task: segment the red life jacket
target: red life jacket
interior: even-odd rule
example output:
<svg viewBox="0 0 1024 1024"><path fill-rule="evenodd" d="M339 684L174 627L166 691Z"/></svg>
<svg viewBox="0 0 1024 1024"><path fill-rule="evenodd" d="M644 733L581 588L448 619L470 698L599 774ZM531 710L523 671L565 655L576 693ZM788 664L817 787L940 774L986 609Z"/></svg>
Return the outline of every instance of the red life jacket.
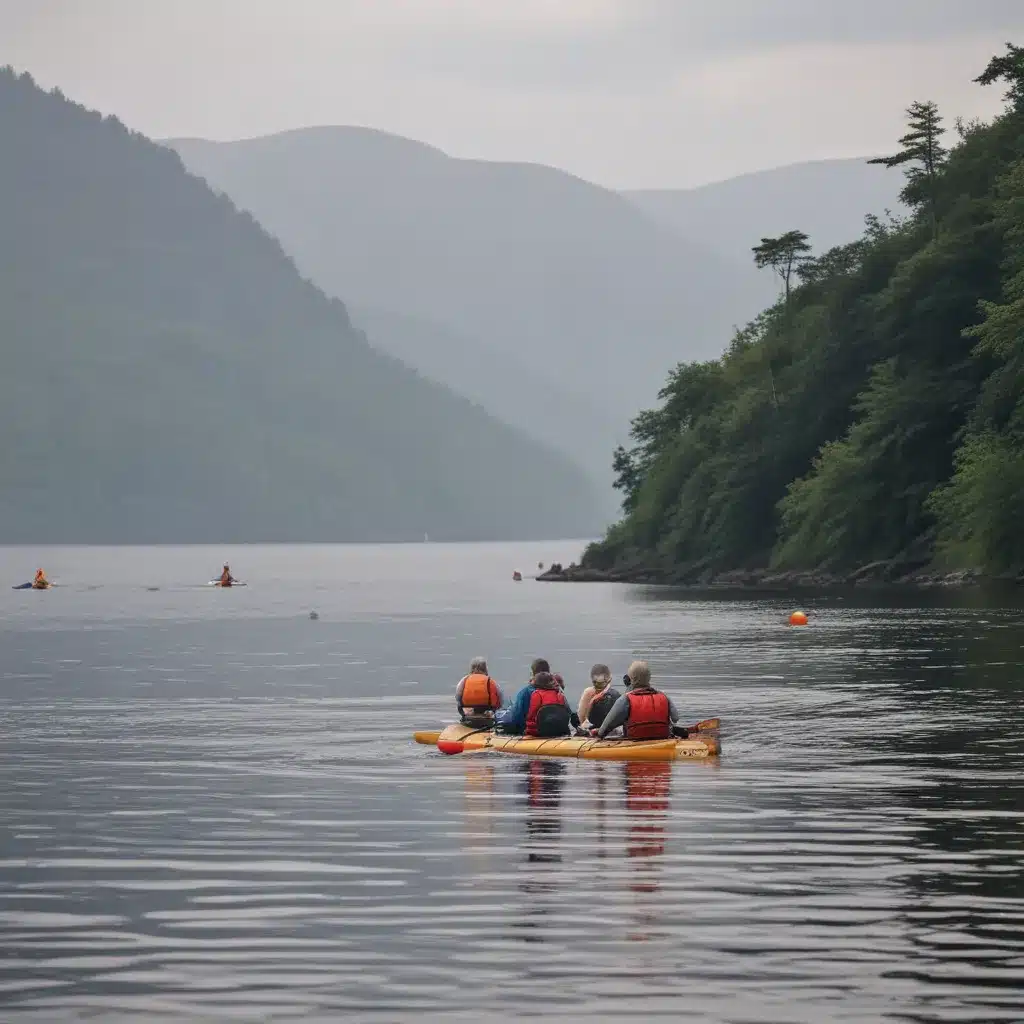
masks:
<svg viewBox="0 0 1024 1024"><path fill-rule="evenodd" d="M569 729L569 710L567 702L560 689L534 689L530 701L526 722L525 731L526 736L537 737L548 732L539 728L538 716L542 708L551 705L561 706L565 709L564 720L564 732L556 731L557 735L568 735Z"/></svg>
<svg viewBox="0 0 1024 1024"><path fill-rule="evenodd" d="M667 739L672 737L669 703L668 697L664 693L651 689L638 690L634 688L627 692L627 698L629 702L629 715L625 730L626 738L633 740L656 739Z"/></svg>

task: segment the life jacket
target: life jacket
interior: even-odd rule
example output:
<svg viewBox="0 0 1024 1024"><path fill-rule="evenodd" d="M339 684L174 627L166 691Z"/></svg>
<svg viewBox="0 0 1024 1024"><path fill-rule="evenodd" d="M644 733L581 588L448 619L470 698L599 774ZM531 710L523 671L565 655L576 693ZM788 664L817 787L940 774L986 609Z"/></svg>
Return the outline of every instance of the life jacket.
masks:
<svg viewBox="0 0 1024 1024"><path fill-rule="evenodd" d="M531 696L526 722L525 735L530 737L549 738L567 736L570 731L570 710L565 698L560 689L546 689L536 688Z"/></svg>
<svg viewBox="0 0 1024 1024"><path fill-rule="evenodd" d="M591 725L598 729L601 725L614 704L620 696L619 692L608 686L593 698L587 713L587 718Z"/></svg>
<svg viewBox="0 0 1024 1024"><path fill-rule="evenodd" d="M474 673L466 677L463 686L461 701L463 708L475 711L496 710L501 706L498 696L497 683L487 675L480 673Z"/></svg>
<svg viewBox="0 0 1024 1024"><path fill-rule="evenodd" d="M627 720L625 731L626 738L632 740L655 739L669 739L672 735L669 702L665 694L650 688L638 689L634 687L626 695L629 702L629 716Z"/></svg>

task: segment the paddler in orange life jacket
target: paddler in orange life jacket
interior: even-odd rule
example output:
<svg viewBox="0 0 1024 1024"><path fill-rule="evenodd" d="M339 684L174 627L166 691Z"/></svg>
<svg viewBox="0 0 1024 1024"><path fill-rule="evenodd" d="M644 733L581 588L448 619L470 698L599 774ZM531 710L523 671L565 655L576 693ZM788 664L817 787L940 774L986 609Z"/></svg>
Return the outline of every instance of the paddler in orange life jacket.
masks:
<svg viewBox="0 0 1024 1024"><path fill-rule="evenodd" d="M38 568L32 585L36 589L44 589L49 586L49 582L46 577L44 570L42 568Z"/></svg>
<svg viewBox="0 0 1024 1024"><path fill-rule="evenodd" d="M625 737L632 740L651 739L667 739L675 735L673 727L680 717L670 697L650 686L651 674L647 661L634 661L629 667L627 674L631 684L627 692L618 699L604 719L596 734L601 740L613 729L623 725Z"/></svg>
<svg viewBox="0 0 1024 1024"><path fill-rule="evenodd" d="M461 720L467 724L485 726L493 722L494 713L502 706L503 701L502 692L497 682L489 676L486 660L482 657L472 658L469 674L460 681L456 690L456 701Z"/></svg>

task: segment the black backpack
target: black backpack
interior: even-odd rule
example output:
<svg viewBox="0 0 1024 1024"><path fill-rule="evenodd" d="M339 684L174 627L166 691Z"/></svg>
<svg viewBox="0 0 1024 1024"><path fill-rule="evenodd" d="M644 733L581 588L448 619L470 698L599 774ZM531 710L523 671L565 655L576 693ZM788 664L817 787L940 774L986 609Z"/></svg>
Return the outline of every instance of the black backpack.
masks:
<svg viewBox="0 0 1024 1024"><path fill-rule="evenodd" d="M537 738L555 738L570 735L570 720L571 712L567 705L550 703L544 705L537 711Z"/></svg>
<svg viewBox="0 0 1024 1024"><path fill-rule="evenodd" d="M600 696L595 698L590 706L587 717L592 726L599 728L615 703L621 695L618 691L608 688Z"/></svg>

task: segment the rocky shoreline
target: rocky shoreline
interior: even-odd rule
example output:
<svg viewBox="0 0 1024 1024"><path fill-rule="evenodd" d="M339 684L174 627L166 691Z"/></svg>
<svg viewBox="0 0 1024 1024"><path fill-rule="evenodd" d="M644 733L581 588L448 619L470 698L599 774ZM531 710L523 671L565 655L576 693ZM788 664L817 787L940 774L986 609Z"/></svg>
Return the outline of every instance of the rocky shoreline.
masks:
<svg viewBox="0 0 1024 1024"><path fill-rule="evenodd" d="M932 567L896 562L874 562L848 572L835 572L819 570L785 571L766 569L740 569L717 573L706 570L669 569L638 566L609 570L600 570L572 564L567 567L556 565L536 577L536 581L577 583L604 582L692 587L696 588L786 590L801 588L814 589L875 586L903 586L923 588L944 587L969 587L994 582L1024 585L1024 572L990 576L976 570L942 571Z"/></svg>

